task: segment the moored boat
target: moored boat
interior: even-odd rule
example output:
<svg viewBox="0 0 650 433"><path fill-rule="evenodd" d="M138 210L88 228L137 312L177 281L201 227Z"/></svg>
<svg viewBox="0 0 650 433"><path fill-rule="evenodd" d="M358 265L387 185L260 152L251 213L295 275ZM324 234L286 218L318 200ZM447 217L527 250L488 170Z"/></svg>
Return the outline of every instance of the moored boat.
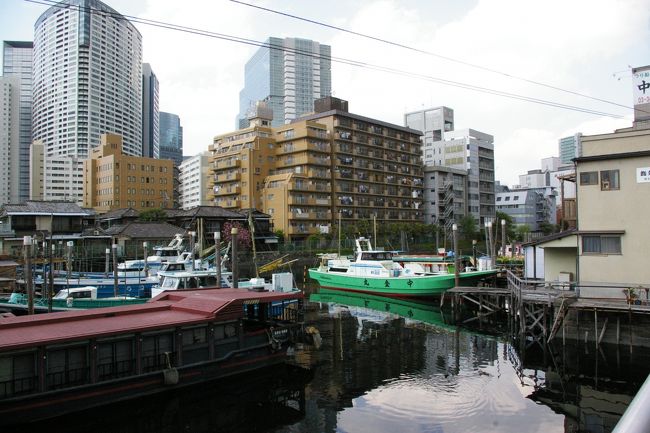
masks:
<svg viewBox="0 0 650 433"><path fill-rule="evenodd" d="M455 286L455 272L420 272L412 267L406 267L393 260L394 255L391 251L374 250L369 240L364 238L358 238L356 242L356 255L354 260L345 259L337 257L323 256L319 267L309 269L309 276L320 284L323 288L366 293L384 296L407 297L430 297L438 295ZM495 275L497 271L491 270L478 271L471 269L467 269L459 273L460 285L468 286L475 285L481 280Z"/></svg>
<svg viewBox="0 0 650 433"><path fill-rule="evenodd" d="M151 394L284 362L293 336L300 330L300 308L284 308L284 302L294 304L303 297L301 292L262 292L232 289L199 289L164 293L146 304L44 315L5 318L0 321L0 425L8 425L58 416L108 403Z"/></svg>

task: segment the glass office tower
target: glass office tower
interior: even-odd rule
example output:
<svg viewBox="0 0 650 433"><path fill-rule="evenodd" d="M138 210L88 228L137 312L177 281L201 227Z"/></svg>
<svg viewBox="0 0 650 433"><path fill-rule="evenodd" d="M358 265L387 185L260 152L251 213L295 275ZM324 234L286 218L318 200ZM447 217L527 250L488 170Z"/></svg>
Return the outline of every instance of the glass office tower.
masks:
<svg viewBox="0 0 650 433"><path fill-rule="evenodd" d="M240 108L237 120L237 128L248 127L248 114L255 108L256 101L266 101L268 106L273 110L273 127L287 123L303 114L314 112L314 100L331 95L331 47L311 40L295 38L272 38L266 41L266 46L259 49L245 65L245 86L240 92Z"/></svg>

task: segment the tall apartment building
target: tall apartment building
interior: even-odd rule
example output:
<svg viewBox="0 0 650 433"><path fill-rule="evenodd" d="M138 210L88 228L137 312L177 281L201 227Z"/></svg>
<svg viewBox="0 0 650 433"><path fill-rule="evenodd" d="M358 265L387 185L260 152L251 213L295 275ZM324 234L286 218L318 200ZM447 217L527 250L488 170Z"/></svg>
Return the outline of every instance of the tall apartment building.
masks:
<svg viewBox="0 0 650 433"><path fill-rule="evenodd" d="M340 215L343 223L377 218L378 223L401 221L422 222L422 171L420 161L420 133L412 129L350 113L347 108L347 102L336 98L328 97L315 102L315 113L300 118L287 125L271 128L272 112L262 104L258 105L249 127L232 133L216 137L211 147L214 176L213 197L216 205L242 209L253 207L271 215L275 230L281 230L293 240L301 240L310 235L330 231Z"/></svg>
<svg viewBox="0 0 650 433"><path fill-rule="evenodd" d="M425 166L453 169L463 171L467 174L466 197L460 196L458 189L453 195L454 199L446 202L451 208L441 208L439 198L449 193L444 183L436 182L425 175L425 190L432 192L438 198L434 206L429 199L430 209L427 213L426 222L450 224L448 217L439 222L440 214L454 214L456 219L462 217L458 212L464 208L467 215L472 215L480 225L495 218L494 171L494 145L492 136L472 129L454 130L454 111L447 107L438 107L405 114L405 126L422 131L425 137L422 149L422 159Z"/></svg>
<svg viewBox="0 0 650 433"><path fill-rule="evenodd" d="M495 203L494 149L493 136L471 129L463 130L451 131L444 133L444 141L435 143L434 148L440 151L442 165L452 168L463 169L467 170L468 176L467 187L468 199L468 214L472 215L481 226L488 221L492 221L496 216Z"/></svg>
<svg viewBox="0 0 650 433"><path fill-rule="evenodd" d="M116 209L130 207L139 210L151 208L166 208L172 205L173 185L173 162L169 160L162 160L128 155L123 153L122 142L122 137L115 134L104 134L101 138L101 146L93 149L90 158L83 162L83 207L93 207L97 212L105 212Z"/></svg>
<svg viewBox="0 0 650 433"><path fill-rule="evenodd" d="M561 164L573 164L572 159L582 156L582 143L581 145L582 133L577 133L572 136L566 137L559 139L559 156Z"/></svg>
<svg viewBox="0 0 650 433"><path fill-rule="evenodd" d="M19 198L19 189L14 187L19 183L18 175L19 169L17 162L19 161L19 124L18 117L20 102L20 93L18 81L17 77L6 77L0 76L0 205L11 203L20 203Z"/></svg>
<svg viewBox="0 0 650 433"><path fill-rule="evenodd" d="M107 132L122 135L124 153L132 155L142 156L142 37L130 22L116 11L98 0L64 0L44 12L35 23L33 67L33 140L40 140L44 147L45 170L44 177L44 199L49 200L66 200L83 201L83 160L90 156L92 148L100 144L100 135Z"/></svg>
<svg viewBox="0 0 650 433"><path fill-rule="evenodd" d="M180 206L184 209L189 209L198 206L210 205L210 203L207 198L208 194L208 186L212 173L209 166L209 158L210 154L206 151L192 157L186 158L180 165L180 187Z"/></svg>
<svg viewBox="0 0 650 433"><path fill-rule="evenodd" d="M245 84L240 93L239 113L237 119L237 128L242 129L248 125L249 112L254 112L257 101L265 101L273 112L273 127L287 123L303 114L313 112L314 100L331 95L331 47L311 40L296 38L279 38L271 37L256 52L245 65Z"/></svg>
<svg viewBox="0 0 650 433"><path fill-rule="evenodd" d="M8 161L8 183L3 183L3 188L9 188L9 203L21 203L29 198L29 155L32 138L32 65L33 43L25 41L3 41L3 76L7 80L13 77L16 81L12 84L12 98L18 98L18 106L12 108L11 119L12 129L17 126L17 130L13 130L11 139L12 143Z"/></svg>
<svg viewBox="0 0 650 433"><path fill-rule="evenodd" d="M142 133L143 137L142 156L151 158L159 156L159 135L160 131L159 120L159 83L157 78L151 67L147 62L142 65L143 74L142 78L143 82L142 119Z"/></svg>
<svg viewBox="0 0 650 433"><path fill-rule="evenodd" d="M454 222L458 222L463 217L467 215L467 171L441 166L426 165L424 168L424 198L423 203L424 221L428 224L437 224L444 228L447 234L451 235L452 226Z"/></svg>
<svg viewBox="0 0 650 433"><path fill-rule="evenodd" d="M178 115L172 113L160 112L159 125L159 152L152 157L163 159L171 159L177 167L183 162L183 129L180 123L180 119Z"/></svg>

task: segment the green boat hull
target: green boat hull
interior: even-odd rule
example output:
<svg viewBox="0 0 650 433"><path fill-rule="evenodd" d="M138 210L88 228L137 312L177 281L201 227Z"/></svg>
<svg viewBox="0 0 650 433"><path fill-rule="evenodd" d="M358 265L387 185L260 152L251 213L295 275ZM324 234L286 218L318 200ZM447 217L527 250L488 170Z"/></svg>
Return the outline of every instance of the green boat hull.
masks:
<svg viewBox="0 0 650 433"><path fill-rule="evenodd" d="M436 296L455 286L455 275L453 274L388 277L356 276L342 273L322 271L317 268L313 268L308 270L310 278L316 280L322 288L372 294L381 296L425 298ZM484 271L464 272L459 274L459 286L473 286L483 279L496 275L496 270Z"/></svg>

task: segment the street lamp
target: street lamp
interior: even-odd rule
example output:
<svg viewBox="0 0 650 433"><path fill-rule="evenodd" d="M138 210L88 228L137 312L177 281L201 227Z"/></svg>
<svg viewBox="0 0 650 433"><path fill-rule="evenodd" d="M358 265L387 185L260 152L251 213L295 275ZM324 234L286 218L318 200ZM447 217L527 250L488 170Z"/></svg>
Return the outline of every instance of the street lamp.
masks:
<svg viewBox="0 0 650 433"><path fill-rule="evenodd" d="M33 241L31 236L23 236L24 263L23 267L25 284L28 300L28 314L33 316L34 312L34 297L32 281L32 271L31 267L32 265L31 261L32 251L32 243Z"/></svg>

